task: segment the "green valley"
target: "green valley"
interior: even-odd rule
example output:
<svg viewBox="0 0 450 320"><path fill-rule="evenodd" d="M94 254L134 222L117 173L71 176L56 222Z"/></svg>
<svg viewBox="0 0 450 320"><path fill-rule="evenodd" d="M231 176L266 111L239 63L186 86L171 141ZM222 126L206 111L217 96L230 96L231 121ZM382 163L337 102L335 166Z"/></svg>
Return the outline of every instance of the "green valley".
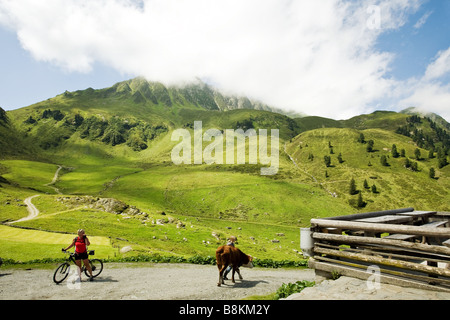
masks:
<svg viewBox="0 0 450 320"><path fill-rule="evenodd" d="M226 96L201 83L180 88L170 87L136 78L104 89L90 89L65 93L27 107L2 113L0 120L0 219L3 223L0 250L1 258L20 261L61 257L60 250L80 227L96 238L92 243L101 258L116 258L140 255L155 255L184 257L213 256L216 248L233 235L238 236L238 245L243 251L260 259L301 261L299 227L308 226L311 218L334 216L358 212L408 207L424 210L449 211L450 166L441 161L449 159L448 123L416 115L392 112L378 112L341 121L317 117L297 117L285 115L281 111L243 97ZM189 164L174 165L171 160L171 151L177 143L170 138L175 129L182 128L192 132L194 121L202 121L204 129L280 129L279 172L272 176L260 176L260 164ZM11 223L29 215L23 200L34 195L40 195L31 200L40 212L36 219ZM41 251L36 244L36 236L49 239ZM348 191L352 178L357 186L353 195Z"/></svg>

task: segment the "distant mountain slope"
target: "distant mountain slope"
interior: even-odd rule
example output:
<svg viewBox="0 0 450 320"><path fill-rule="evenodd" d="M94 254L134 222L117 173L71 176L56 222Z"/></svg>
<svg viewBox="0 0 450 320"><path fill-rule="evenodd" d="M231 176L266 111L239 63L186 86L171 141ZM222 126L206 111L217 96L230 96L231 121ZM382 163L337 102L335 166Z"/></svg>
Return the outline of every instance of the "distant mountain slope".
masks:
<svg viewBox="0 0 450 320"><path fill-rule="evenodd" d="M36 107L54 106L58 105L62 109L69 107L74 109L95 111L97 108L101 109L103 105L111 109L111 111L121 113L121 108L133 115L138 110L130 110L130 107L143 111L143 116L149 113L159 114L165 116L178 110L186 108L191 109L203 110L226 111L238 109L248 109L268 111L298 116L300 115L291 112L287 112L267 105L259 101L253 100L243 96L227 95L222 93L208 85L200 81L182 86L172 86L168 87L158 82L151 82L144 79L140 77L117 83L110 87L96 90L91 88L71 92L67 91L60 95L34 105ZM164 108L168 110L160 110Z"/></svg>
<svg viewBox="0 0 450 320"><path fill-rule="evenodd" d="M164 104L167 106L197 107L208 110L215 110L226 111L240 109L251 109L256 110L269 111L291 116L303 116L294 112L288 112L278 108L273 107L256 100L243 96L229 95L222 93L205 83L199 80L194 83L190 83L183 86L174 86L166 87L160 83L147 81L143 78L139 77L116 84L112 88L116 87L120 90L125 90L135 97L135 102L150 102L154 104Z"/></svg>
<svg viewBox="0 0 450 320"><path fill-rule="evenodd" d="M341 121L327 118L323 117L313 116L304 116L306 117L296 118L295 121L300 128L302 132L304 132L310 130L321 128L342 128L345 126L344 125Z"/></svg>
<svg viewBox="0 0 450 320"><path fill-rule="evenodd" d="M301 128L302 132L314 129L323 128L351 128L363 130L363 129L376 128L384 129L393 131L400 126L406 124L406 120L408 115L390 111L376 111L372 113L360 115L344 120L336 120L323 117L309 116L294 119Z"/></svg>
<svg viewBox="0 0 450 320"><path fill-rule="evenodd" d="M422 117L426 117L430 119L444 128L448 130L450 130L450 123L449 123L443 118L437 114L435 113L424 111L414 107L410 107L399 112L401 113L409 115L416 115Z"/></svg>
<svg viewBox="0 0 450 320"><path fill-rule="evenodd" d="M75 135L80 138L92 141L98 141L111 146L124 144L136 151L145 150L154 139L177 128L192 128L194 121L203 121L203 126L222 129L255 128L279 129L281 138L291 138L297 135L300 131L294 120L286 115L270 111L274 109L262 103L253 101L245 97L226 96L200 82L182 87L166 87L159 83L149 82L142 78L137 78L117 83L111 87L95 90L91 88L65 93L27 107L8 112L11 123L21 131L23 135L33 140L33 144L46 150L58 147Z"/></svg>
<svg viewBox="0 0 450 320"><path fill-rule="evenodd" d="M134 151L144 151L158 137L166 134L177 128L192 128L195 120L203 121L203 128L235 129L241 128L246 130L250 128L279 129L281 139L291 139L300 133L319 128L381 129L402 134L411 138L422 148L431 149L443 148L446 154L450 148L448 129L450 125L437 115L432 118L437 120L410 121L415 110L409 109L402 113L386 111L378 111L344 120L337 120L312 116L294 118L283 114L278 110L260 102L244 97L231 96L223 94L201 81L178 87L167 87L157 82L150 82L141 77L117 83L110 87L96 90L91 88L61 94L57 96L27 107L3 113L1 117L7 117L10 131L3 129L2 137L4 154L19 154L25 149L33 152L53 149L68 143L74 143L76 139L98 142L111 146L124 145ZM31 144L33 148L18 147L22 143Z"/></svg>

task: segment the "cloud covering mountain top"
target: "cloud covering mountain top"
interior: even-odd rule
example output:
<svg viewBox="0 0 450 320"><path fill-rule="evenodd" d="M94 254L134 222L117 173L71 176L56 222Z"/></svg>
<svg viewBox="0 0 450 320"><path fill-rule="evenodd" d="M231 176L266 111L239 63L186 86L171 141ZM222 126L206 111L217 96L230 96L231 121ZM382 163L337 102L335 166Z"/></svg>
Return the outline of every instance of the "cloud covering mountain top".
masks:
<svg viewBox="0 0 450 320"><path fill-rule="evenodd" d="M423 76L400 81L387 75L395 58L394 53L379 50L376 45L381 34L402 27L410 14L419 10L420 0L345 1L341 0L303 1L277 0L220 0L216 1L206 0L42 0L0 0L0 24L15 31L21 44L36 60L48 62L69 72L90 73L97 62L127 74L141 76L170 85L184 83L199 78L227 92L246 95L276 107L327 117L346 118L380 108L404 108L413 106L426 108L449 119L450 85L442 80L449 75L449 49L438 53ZM427 22L423 18L417 28Z"/></svg>

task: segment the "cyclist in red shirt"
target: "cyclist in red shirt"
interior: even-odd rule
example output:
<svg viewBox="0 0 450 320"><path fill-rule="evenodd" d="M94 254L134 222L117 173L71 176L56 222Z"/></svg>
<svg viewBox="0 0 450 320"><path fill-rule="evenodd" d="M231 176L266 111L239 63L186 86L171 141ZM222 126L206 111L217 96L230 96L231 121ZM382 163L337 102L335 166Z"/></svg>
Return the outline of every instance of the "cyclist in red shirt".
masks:
<svg viewBox="0 0 450 320"><path fill-rule="evenodd" d="M81 260L83 260L83 262L90 275L90 281L94 280L93 279L92 274L92 270L89 261L88 257L87 248L90 244L90 243L83 229L79 229L77 233L78 233L78 237L74 238L74 239L71 245L64 249L64 251L66 251L74 246L75 246L75 261L77 265L79 270L78 270L80 278L81 278Z"/></svg>

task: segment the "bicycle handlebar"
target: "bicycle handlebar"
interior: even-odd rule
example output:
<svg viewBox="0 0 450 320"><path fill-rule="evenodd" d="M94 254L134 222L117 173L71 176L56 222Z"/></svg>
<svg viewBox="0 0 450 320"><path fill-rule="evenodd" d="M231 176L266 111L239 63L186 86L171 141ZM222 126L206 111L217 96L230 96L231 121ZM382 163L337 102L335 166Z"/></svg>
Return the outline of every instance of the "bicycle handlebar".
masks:
<svg viewBox="0 0 450 320"><path fill-rule="evenodd" d="M65 249L63 247L62 252L67 254L74 255L75 253L76 252L71 252L67 250L63 250ZM95 250L87 250L88 255L93 255L95 254Z"/></svg>

